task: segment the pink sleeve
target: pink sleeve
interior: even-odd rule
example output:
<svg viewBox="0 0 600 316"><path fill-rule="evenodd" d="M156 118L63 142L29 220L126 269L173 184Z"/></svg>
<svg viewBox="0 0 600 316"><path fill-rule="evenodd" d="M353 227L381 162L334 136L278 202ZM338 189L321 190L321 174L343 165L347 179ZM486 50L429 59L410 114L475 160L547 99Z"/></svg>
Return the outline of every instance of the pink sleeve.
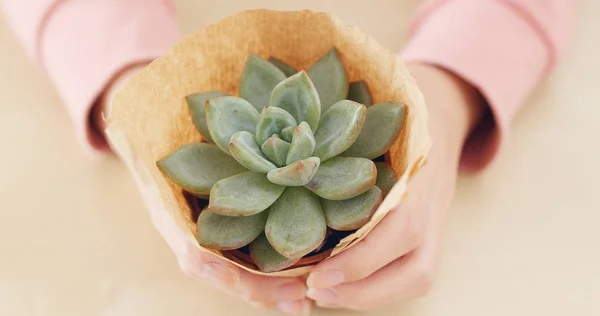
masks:
<svg viewBox="0 0 600 316"><path fill-rule="evenodd" d="M90 110L113 77L127 67L139 63L146 63L162 55L179 38L178 29L173 5L170 0L103 0L99 1L77 0L4 0L4 9L8 20L30 57L44 68L58 91L72 118L79 138L88 148L99 150L108 149L104 141L90 126Z"/></svg>
<svg viewBox="0 0 600 316"><path fill-rule="evenodd" d="M577 0L433 0L425 3L419 11L411 29L410 39L402 53L405 62L422 62L436 65L455 73L479 90L486 100L492 115L488 123L481 124L473 133L465 145L462 158L462 167L467 170L476 171L483 169L494 157L507 131L512 117L535 86L549 74L567 47Z"/></svg>

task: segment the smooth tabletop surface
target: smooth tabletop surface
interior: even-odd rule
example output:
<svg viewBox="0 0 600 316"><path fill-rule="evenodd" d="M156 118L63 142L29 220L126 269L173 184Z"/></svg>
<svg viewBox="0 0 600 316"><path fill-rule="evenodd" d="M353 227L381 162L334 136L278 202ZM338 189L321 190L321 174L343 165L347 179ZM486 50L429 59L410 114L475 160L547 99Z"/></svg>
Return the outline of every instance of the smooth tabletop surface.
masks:
<svg viewBox="0 0 600 316"><path fill-rule="evenodd" d="M184 276L166 244L154 229L126 168L115 158L98 159L87 156L77 143L67 114L45 73L28 61L4 20L0 17L0 262L0 315L15 316L61 315L144 316L181 315L278 315L258 310ZM549 79L535 91L515 120L505 146L494 164L481 175L461 177L446 228L442 263L435 286L427 297L413 302L396 304L367 315L433 316L444 315L600 315L600 244L600 92L598 75L600 71L600 1L586 0L583 6L570 52ZM282 10L308 9L331 12L369 34L390 50L399 51L405 41L408 23L419 1L335 1L308 0L295 3L271 0L218 2L179 0L177 4L182 29L187 33L241 10L259 7ZM315 310L313 315L363 315L357 312Z"/></svg>

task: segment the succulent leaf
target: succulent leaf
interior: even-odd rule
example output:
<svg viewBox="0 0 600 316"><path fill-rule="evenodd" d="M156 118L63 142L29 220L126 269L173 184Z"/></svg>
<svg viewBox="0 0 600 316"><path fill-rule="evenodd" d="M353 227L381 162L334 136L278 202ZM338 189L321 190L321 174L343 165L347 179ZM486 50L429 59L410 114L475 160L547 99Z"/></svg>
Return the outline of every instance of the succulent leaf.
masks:
<svg viewBox="0 0 600 316"><path fill-rule="evenodd" d="M274 87L280 82L287 78L286 76L281 70L271 63L254 54L250 54L246 62L240 81L239 93L240 97L248 101L259 111L264 107L269 105L269 99Z"/></svg>
<svg viewBox="0 0 600 316"><path fill-rule="evenodd" d="M405 105L391 102L387 102L374 105L368 108L365 123L357 139L341 156L361 157L369 159L373 159L385 153L391 146L401 132L406 112Z"/></svg>
<svg viewBox="0 0 600 316"><path fill-rule="evenodd" d="M247 171L234 159L226 154L213 144L201 143L190 143L180 147L157 162L158 168L172 181L186 191L196 195L205 195L209 194L212 187L219 180Z"/></svg>
<svg viewBox="0 0 600 316"><path fill-rule="evenodd" d="M311 157L304 160L299 160L288 165L271 171L267 174L267 178L273 183L285 186L303 186L309 183L318 169L320 163L320 159L316 157Z"/></svg>
<svg viewBox="0 0 600 316"><path fill-rule="evenodd" d="M336 157L321 163L314 177L305 187L309 189L322 198L330 200L343 200L355 197L369 190L376 183L377 171L374 162L365 158L345 157Z"/></svg>
<svg viewBox="0 0 600 316"><path fill-rule="evenodd" d="M222 215L229 216L248 216L256 214L263 211L273 204L281 195L285 187L271 183L264 174L249 171L216 182L210 191L209 208L212 212Z"/></svg>
<svg viewBox="0 0 600 316"><path fill-rule="evenodd" d="M291 143L292 139L293 139L293 135L295 128L290 126L291 127L284 128L280 133L281 138L286 141L286 142Z"/></svg>
<svg viewBox="0 0 600 316"><path fill-rule="evenodd" d="M388 194L396 183L397 183L398 179L395 172L391 166L384 162L376 162L375 164L377 169L377 173L376 186L380 188L384 196Z"/></svg>
<svg viewBox="0 0 600 316"><path fill-rule="evenodd" d="M287 112L283 109L275 107L265 107L262 111L259 118L258 122L256 126L256 141L260 144L264 143L266 140L274 134L280 133L283 128L290 127L295 127L297 124L297 122L292 115Z"/></svg>
<svg viewBox="0 0 600 316"><path fill-rule="evenodd" d="M232 96L224 96L210 99L206 103L206 116L209 130L212 138L217 146L226 153L230 154L228 146L229 141L232 135L239 131L246 131L254 133L259 116L257 110L247 101L241 98Z"/></svg>
<svg viewBox="0 0 600 316"><path fill-rule="evenodd" d="M318 129L315 134L316 146L314 156L319 157L323 161L336 156L345 151L353 144L359 135L365 121L367 110L364 105L348 100L343 100L333 105L332 105L322 118Z"/></svg>
<svg viewBox="0 0 600 316"><path fill-rule="evenodd" d="M302 258L293 258L291 259L281 255L272 247L264 234L262 234L252 242L249 247L251 257L254 262L259 268L262 271L267 273L272 272L280 271L293 265Z"/></svg>
<svg viewBox="0 0 600 316"><path fill-rule="evenodd" d="M205 209L200 213L197 223L197 239L200 245L213 249L224 250L228 250L237 249L249 244L259 236L263 231L268 216L268 212L263 212L250 216L224 216L211 212L210 209Z"/></svg>
<svg viewBox="0 0 600 316"><path fill-rule="evenodd" d="M351 100L364 105L368 107L372 104L372 98L369 91L368 86L364 80L360 80L362 81L351 82L349 85L347 100Z"/></svg>
<svg viewBox="0 0 600 316"><path fill-rule="evenodd" d="M297 70L280 60L274 57L271 57L267 60L281 70L287 77L289 77L297 73Z"/></svg>
<svg viewBox="0 0 600 316"><path fill-rule="evenodd" d="M229 143L229 149L233 157L243 166L249 170L265 174L272 170L277 168L262 152L260 147L256 142L255 137L252 133L245 131L239 131L232 136Z"/></svg>
<svg viewBox="0 0 600 316"><path fill-rule="evenodd" d="M315 149L316 144L314 136L312 131L309 125L305 122L301 122L294 130L294 132L287 157L286 158L286 164L291 164L291 163L311 157Z"/></svg>
<svg viewBox="0 0 600 316"><path fill-rule="evenodd" d="M341 100L346 98L348 91L348 82L346 73L343 65L335 48L333 48L312 65L308 70L308 74L315 86L319 96L321 105L321 113L322 115L327 111L329 107Z"/></svg>
<svg viewBox="0 0 600 316"><path fill-rule="evenodd" d="M269 242L277 252L288 258L299 258L311 252L323 242L327 228L323 212L318 197L309 191L302 187L287 187L284 192L280 197L269 209L269 215L265 227L265 233Z"/></svg>
<svg viewBox="0 0 600 316"><path fill-rule="evenodd" d="M214 143L208 129L205 112L205 104L208 99L223 96L227 96L227 94L219 91L207 91L209 92L204 92L190 95L185 98L188 106L193 123L196 128L201 135L203 139L211 143Z"/></svg>
<svg viewBox="0 0 600 316"><path fill-rule="evenodd" d="M270 100L270 105L274 107L282 108L293 116L299 122L306 121L315 132L318 127L321 114L321 103L316 89L306 72L301 71L281 82L274 88Z"/></svg>
<svg viewBox="0 0 600 316"><path fill-rule="evenodd" d="M290 148L290 144L277 136L279 135L275 134L269 138L261 145L261 149L264 155L273 163L277 166L281 167L286 165L286 158Z"/></svg>
<svg viewBox="0 0 600 316"><path fill-rule="evenodd" d="M323 199L321 202L328 227L340 231L345 231L357 229L361 227L367 223L383 199L382 191L376 186L372 186L367 192L350 199L336 201Z"/></svg>

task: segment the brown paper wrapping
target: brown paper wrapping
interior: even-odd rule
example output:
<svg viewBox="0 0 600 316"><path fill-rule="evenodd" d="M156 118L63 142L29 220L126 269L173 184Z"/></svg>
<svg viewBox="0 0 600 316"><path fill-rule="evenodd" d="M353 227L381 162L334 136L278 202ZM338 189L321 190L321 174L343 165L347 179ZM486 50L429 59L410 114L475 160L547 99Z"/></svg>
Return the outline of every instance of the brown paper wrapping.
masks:
<svg viewBox="0 0 600 316"><path fill-rule="evenodd" d="M193 126L184 97L190 94L210 90L219 90L237 96L239 79L249 52L265 58L271 56L281 59L297 69L305 69L333 47L337 48L350 80L365 80L369 85L374 103L385 101L403 102L409 107L404 129L388 154L389 162L401 178L367 224L342 240L331 252L332 257L354 245L367 235L386 214L400 204L406 194L408 180L414 172L424 164L430 141L427 132L427 114L423 97L414 80L400 59L357 28L349 25L328 14L308 11L286 12L263 10L252 10L233 15L195 32L174 45L166 55L150 64L117 94L111 106L107 134L114 149L135 176L145 187L151 203L157 203L173 217L176 222L201 250L213 252L236 265L253 273L265 274L250 267L224 257L220 252L202 248L195 241L196 224L192 219L192 212L180 188L165 178L156 166L156 161L185 143L201 141L201 137ZM310 265L268 274L274 276L302 276L310 270Z"/></svg>

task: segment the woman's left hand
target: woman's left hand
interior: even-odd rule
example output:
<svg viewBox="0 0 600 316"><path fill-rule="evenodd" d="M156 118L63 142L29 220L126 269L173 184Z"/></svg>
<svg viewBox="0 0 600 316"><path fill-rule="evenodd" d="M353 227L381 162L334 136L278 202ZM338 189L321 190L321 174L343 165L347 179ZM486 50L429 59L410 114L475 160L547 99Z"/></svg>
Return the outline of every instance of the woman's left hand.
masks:
<svg viewBox="0 0 600 316"><path fill-rule="evenodd" d="M308 295L319 306L329 308L344 308L358 310L371 310L395 301L417 298L428 292L434 280L439 260L440 240L446 212L453 197L461 150L466 137L473 126L479 118L481 107L476 91L463 81L447 72L432 66L420 65L411 65L409 69L418 82L427 102L429 117L429 130L433 143L427 162L415 175L409 185L409 193L401 205L386 216L361 242L339 255L320 263L313 268L307 282L309 288Z"/></svg>

